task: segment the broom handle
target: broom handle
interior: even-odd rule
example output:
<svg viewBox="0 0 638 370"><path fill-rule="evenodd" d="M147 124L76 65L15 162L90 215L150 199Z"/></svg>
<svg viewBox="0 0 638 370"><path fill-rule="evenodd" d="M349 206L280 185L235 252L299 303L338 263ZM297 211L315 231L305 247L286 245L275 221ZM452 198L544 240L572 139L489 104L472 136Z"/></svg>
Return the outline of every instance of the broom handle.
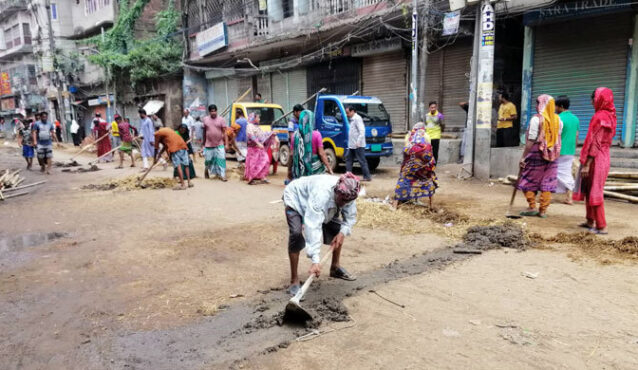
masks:
<svg viewBox="0 0 638 370"><path fill-rule="evenodd" d="M304 296L306 292L309 288L316 276L315 274L311 274L308 278L304 283L300 290L295 297L299 297L299 299ZM323 266L327 260L332 254L334 247L331 246L327 253L323 257L320 262L320 266Z"/></svg>
<svg viewBox="0 0 638 370"><path fill-rule="evenodd" d="M513 190L512 195L509 206L511 208L513 205L517 191L519 189L517 189L519 184L522 171L522 167L521 169L519 165L519 170L516 183L514 186Z"/></svg>
<svg viewBox="0 0 638 370"><path fill-rule="evenodd" d="M86 145L86 146L82 148L79 152L75 153L72 157L69 158L69 161L73 160L76 157L90 147L96 144L103 139L109 135L109 133L108 133L97 139L94 143Z"/></svg>

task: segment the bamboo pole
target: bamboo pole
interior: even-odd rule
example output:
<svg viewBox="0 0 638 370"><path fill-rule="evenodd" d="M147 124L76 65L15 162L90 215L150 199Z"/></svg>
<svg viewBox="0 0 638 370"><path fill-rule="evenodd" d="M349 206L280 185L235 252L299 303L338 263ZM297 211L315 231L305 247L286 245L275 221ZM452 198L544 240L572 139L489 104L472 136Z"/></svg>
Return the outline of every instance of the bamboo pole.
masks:
<svg viewBox="0 0 638 370"><path fill-rule="evenodd" d="M638 185L619 185L621 186L613 185L605 185L603 190L616 191L638 191Z"/></svg>
<svg viewBox="0 0 638 370"><path fill-rule="evenodd" d="M76 153L71 157L67 160L70 162L80 154L92 146L97 144L100 141L109 135L109 133L106 134L99 138L93 143L87 145L83 147L80 151Z"/></svg>
<svg viewBox="0 0 638 370"><path fill-rule="evenodd" d="M634 196L627 195L616 192L605 190L603 192L605 196L618 199L626 200L632 203L638 203L638 197Z"/></svg>
<svg viewBox="0 0 638 370"><path fill-rule="evenodd" d="M638 173L634 172L610 172L607 176L611 178L630 179L634 179L638 180Z"/></svg>
<svg viewBox="0 0 638 370"><path fill-rule="evenodd" d="M222 117L225 116L235 103L236 103L241 100L252 91L252 88L250 88L244 92L241 96L236 99L227 107L224 110L221 114L220 116Z"/></svg>
<svg viewBox="0 0 638 370"><path fill-rule="evenodd" d="M303 106L304 105L311 100L316 96L326 91L328 89L324 88L321 88L321 89L311 96L301 103L299 104ZM287 116L291 114L295 110L292 110L287 113L283 115L283 116L272 122L273 125L277 122L283 119Z"/></svg>
<svg viewBox="0 0 638 370"><path fill-rule="evenodd" d="M18 190L31 187L34 186L36 186L48 182L45 180L34 183L25 185L24 185L13 188L3 189L5 192Z"/></svg>

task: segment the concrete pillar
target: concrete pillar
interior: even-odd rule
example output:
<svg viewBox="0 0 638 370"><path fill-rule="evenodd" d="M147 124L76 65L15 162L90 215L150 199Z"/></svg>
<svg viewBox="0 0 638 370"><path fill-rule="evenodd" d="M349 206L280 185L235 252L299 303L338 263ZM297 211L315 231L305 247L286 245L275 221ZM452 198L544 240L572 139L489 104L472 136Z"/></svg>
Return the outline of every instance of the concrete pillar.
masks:
<svg viewBox="0 0 638 370"><path fill-rule="evenodd" d="M630 52L628 58L628 64L626 82L623 121L623 130L622 145L625 147L632 147L635 142L636 121L637 117L638 105L637 93L638 89L638 45L634 45L638 40L638 14L634 18L634 30L630 45Z"/></svg>
<svg viewBox="0 0 638 370"><path fill-rule="evenodd" d="M524 30L523 60L522 73L521 109L520 120L521 118L520 144L525 144L525 135L527 126L531 118L533 106L532 103L532 82L533 70L534 48L534 30L532 27L526 26Z"/></svg>

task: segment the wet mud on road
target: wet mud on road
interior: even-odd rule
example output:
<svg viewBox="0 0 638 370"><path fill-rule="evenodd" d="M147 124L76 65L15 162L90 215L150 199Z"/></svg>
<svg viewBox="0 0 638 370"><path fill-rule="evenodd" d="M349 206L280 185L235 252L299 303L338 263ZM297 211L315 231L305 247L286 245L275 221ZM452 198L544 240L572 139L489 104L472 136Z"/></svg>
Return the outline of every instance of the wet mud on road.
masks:
<svg viewBox="0 0 638 370"><path fill-rule="evenodd" d="M394 280L443 268L452 263L469 259L470 255L454 254L451 248L444 248L412 257L402 261L397 260L360 276L354 282L323 278L315 282L306 294L306 300L301 302L303 307L313 313L314 321L309 323L306 327L287 323L282 325L283 311L289 297L283 289L266 290L260 299L231 306L214 316L188 326L169 330L129 333L116 338L110 343L91 343L98 352L105 350L112 353L102 355L112 358L110 365L119 368L151 368L155 369L194 368L202 364L215 367L225 368L242 359L263 353L272 352L285 347L297 338L308 333L322 322L347 321L349 317L342 299L359 294L368 294L369 289Z"/></svg>

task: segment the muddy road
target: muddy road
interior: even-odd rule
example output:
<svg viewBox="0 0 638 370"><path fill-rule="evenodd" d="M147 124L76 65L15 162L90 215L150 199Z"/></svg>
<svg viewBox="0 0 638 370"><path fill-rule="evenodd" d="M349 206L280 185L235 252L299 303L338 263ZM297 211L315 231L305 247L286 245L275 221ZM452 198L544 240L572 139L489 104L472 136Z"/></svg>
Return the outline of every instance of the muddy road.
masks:
<svg viewBox="0 0 638 370"><path fill-rule="evenodd" d="M453 180L454 167L440 169L441 185L435 203L446 212L432 214L416 209L393 211L381 204L363 205L353 236L347 239L342 256L344 266L359 277L355 282L338 281L322 276L312 287L302 305L313 310L319 320L308 327L278 324L287 299L284 289L288 280L287 232L281 199L283 175L274 176L270 185L248 186L233 179L227 183L197 178L189 191L175 192L169 189L121 190L85 190L89 186L137 175L135 169L116 170L114 164L99 164L100 171L81 173L64 172L58 167L50 177L28 171L27 183L44 178L49 181L26 196L0 204L0 361L2 369L81 369L344 368L379 368L462 367L481 357L475 368L496 368L520 362L533 369L530 350L542 367L578 367L583 364L595 367L633 368L638 346L638 335L629 321L638 318L638 292L628 277L638 272L634 258L605 251L593 254L573 245L544 242L526 250L481 248L482 254L453 254L470 227L503 224L510 189L497 185ZM584 207L553 204L549 220L525 219L514 224L523 230L551 237L560 231L575 232ZM636 234L632 218L635 206L610 202L607 211L613 239ZM396 169L381 169L367 189L369 195L382 199L393 191ZM0 148L0 166L21 167L21 158L10 149ZM590 304L591 308L553 327L545 324ZM151 177L171 177L160 168L152 172ZM306 271L310 262L303 258L299 271ZM514 321L517 328L495 326ZM56 151L58 161L70 155ZM524 330L534 329L531 341ZM195 167L202 174L201 160ZM615 355L624 350L622 360ZM507 233L507 240L518 239Z"/></svg>

